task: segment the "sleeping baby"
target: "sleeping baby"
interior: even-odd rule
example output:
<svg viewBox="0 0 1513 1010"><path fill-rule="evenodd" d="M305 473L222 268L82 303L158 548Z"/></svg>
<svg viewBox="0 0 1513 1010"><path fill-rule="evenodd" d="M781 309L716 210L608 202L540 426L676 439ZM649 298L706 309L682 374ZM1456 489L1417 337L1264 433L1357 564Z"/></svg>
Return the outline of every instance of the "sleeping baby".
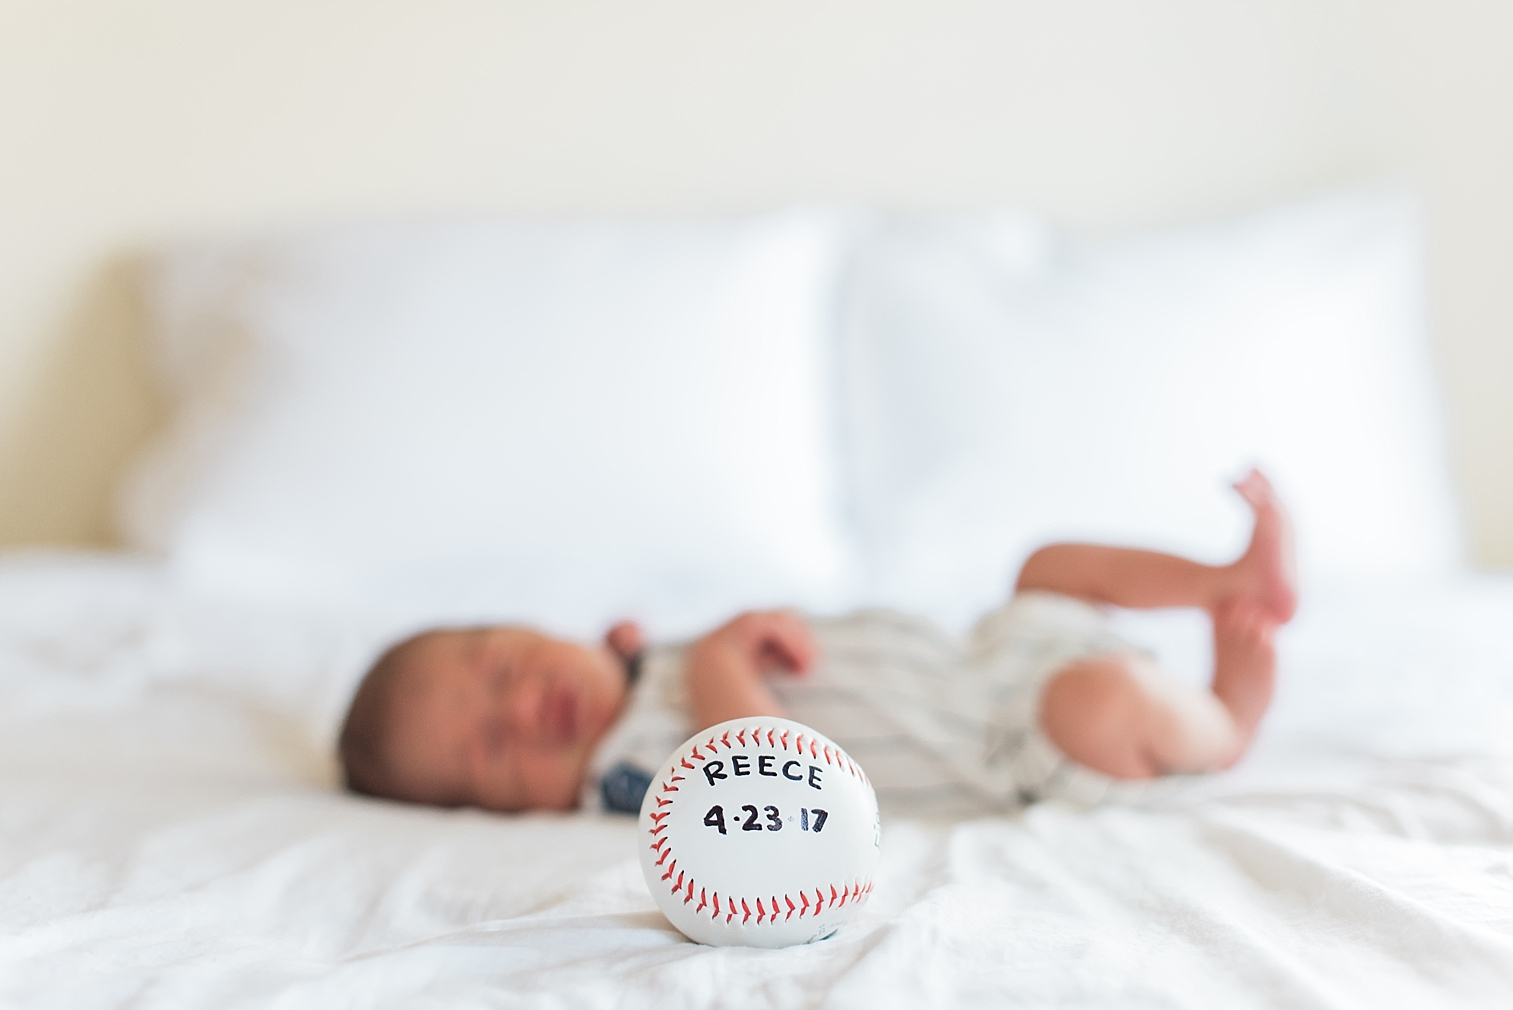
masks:
<svg viewBox="0 0 1513 1010"><path fill-rule="evenodd" d="M1255 512L1252 541L1238 561L1219 567L1143 550L1081 544L1051 544L1027 558L1008 602L983 618L964 641L917 617L876 609L837 618L808 618L787 610L744 613L690 643L646 647L635 624L616 624L599 645L586 645L514 626L432 630L394 645L372 666L351 702L338 744L347 784L360 793L422 803L508 811L589 808L636 813L653 772L677 746L699 729L736 717L783 715L826 734L867 769L883 808L954 816L1003 811L1048 796L1095 803L1120 781L1225 769L1244 753L1271 698L1274 678L1273 631L1292 617L1296 603L1290 521L1265 477L1254 470L1235 487ZM1211 615L1215 668L1208 691L1195 689L1165 677L1151 658L1110 632L1105 607L1198 607Z"/></svg>

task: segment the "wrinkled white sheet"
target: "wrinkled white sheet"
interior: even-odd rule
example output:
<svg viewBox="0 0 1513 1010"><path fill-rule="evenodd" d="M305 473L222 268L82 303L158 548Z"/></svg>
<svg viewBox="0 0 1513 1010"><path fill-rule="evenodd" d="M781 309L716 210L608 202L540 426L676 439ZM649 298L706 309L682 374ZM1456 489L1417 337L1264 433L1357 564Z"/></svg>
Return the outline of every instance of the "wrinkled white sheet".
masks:
<svg viewBox="0 0 1513 1010"><path fill-rule="evenodd" d="M692 946L663 921L640 879L630 820L426 810L347 797L337 791L327 743L352 678L384 624L372 616L282 613L179 596L151 566L112 558L16 556L0 561L0 1004L29 1007L742 1006L1474 1007L1513 1006L1513 755L1513 582L1484 579L1404 593L1381 587L1318 594L1283 643L1282 692L1255 753L1229 775L1162 783L1136 805L1082 812L1047 803L1016 817L947 824L894 819L885 823L882 870L872 904L834 940L779 952Z"/></svg>

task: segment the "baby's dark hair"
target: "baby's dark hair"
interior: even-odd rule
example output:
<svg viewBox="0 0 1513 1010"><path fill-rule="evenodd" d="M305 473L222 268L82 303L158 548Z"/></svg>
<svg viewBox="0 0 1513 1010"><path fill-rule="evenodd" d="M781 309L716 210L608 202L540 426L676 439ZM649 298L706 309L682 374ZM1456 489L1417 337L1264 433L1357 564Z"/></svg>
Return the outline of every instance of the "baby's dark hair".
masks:
<svg viewBox="0 0 1513 1010"><path fill-rule="evenodd" d="M416 635L394 644L377 659L362 680L350 703L340 734L337 748L346 788L354 792L381 798L403 799L392 762L391 745L394 718L400 683L409 666L407 661L412 648L425 635Z"/></svg>

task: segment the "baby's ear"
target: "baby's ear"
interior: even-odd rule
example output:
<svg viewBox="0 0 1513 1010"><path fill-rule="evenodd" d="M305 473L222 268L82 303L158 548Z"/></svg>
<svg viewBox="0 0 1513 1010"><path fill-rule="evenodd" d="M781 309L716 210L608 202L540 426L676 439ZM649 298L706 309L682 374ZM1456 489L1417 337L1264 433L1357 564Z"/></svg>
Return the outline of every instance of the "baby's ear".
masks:
<svg viewBox="0 0 1513 1010"><path fill-rule="evenodd" d="M604 639L606 645L620 657L627 660L641 652L644 647L644 636L639 625L631 621L622 621L612 626L607 632Z"/></svg>

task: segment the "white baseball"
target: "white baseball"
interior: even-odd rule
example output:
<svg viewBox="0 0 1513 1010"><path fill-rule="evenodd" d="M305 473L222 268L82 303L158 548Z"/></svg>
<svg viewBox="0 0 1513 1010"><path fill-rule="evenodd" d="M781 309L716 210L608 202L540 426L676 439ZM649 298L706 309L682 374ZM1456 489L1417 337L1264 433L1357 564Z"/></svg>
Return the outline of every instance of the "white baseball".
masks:
<svg viewBox="0 0 1513 1010"><path fill-rule="evenodd" d="M864 772L835 743L804 725L784 718L733 719L696 734L675 751L648 788L638 821L642 869L653 896L672 924L693 940L706 944L778 947L815 941L832 935L869 899L879 856L880 825L875 794Z"/></svg>

